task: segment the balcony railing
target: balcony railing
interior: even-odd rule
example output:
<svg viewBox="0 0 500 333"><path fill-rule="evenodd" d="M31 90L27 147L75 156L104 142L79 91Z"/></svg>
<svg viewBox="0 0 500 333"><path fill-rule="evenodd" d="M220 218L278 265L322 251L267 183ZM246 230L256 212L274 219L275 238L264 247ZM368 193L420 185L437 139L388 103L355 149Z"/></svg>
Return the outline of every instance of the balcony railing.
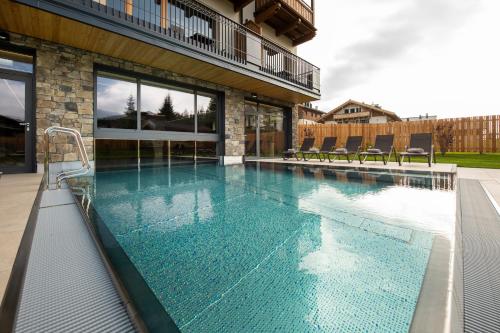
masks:
<svg viewBox="0 0 500 333"><path fill-rule="evenodd" d="M256 34L244 26L237 23L194 0L53 0L79 9L96 13L102 16L111 18L147 31L169 40L173 40L188 47L239 65L254 71L258 71L310 90L316 93L320 92L319 79L320 69L283 48Z"/></svg>

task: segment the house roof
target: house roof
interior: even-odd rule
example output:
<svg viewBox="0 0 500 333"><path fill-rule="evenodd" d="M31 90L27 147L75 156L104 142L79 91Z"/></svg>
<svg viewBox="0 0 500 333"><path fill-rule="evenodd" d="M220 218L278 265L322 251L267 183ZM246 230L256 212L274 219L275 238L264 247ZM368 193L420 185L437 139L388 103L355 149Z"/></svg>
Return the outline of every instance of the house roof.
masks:
<svg viewBox="0 0 500 333"><path fill-rule="evenodd" d="M314 108L303 105L299 105L299 109L300 108L307 110L309 112L314 113L318 115L322 115L327 114L324 111Z"/></svg>
<svg viewBox="0 0 500 333"><path fill-rule="evenodd" d="M382 113L392 118L397 121L401 121L400 117L395 113L391 111L389 111L377 106L364 103L349 99L349 100L338 106L329 112L323 115L319 120L320 122L325 120L336 113L344 109L346 106L354 104L362 107L368 109Z"/></svg>

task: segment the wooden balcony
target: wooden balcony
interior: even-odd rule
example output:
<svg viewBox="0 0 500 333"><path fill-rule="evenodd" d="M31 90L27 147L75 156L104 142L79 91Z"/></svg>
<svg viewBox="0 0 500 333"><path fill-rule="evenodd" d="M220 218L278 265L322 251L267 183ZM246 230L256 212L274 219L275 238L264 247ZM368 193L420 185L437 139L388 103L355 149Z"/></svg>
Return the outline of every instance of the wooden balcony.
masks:
<svg viewBox="0 0 500 333"><path fill-rule="evenodd" d="M27 35L163 69L207 81L279 99L290 100L300 103L318 99L320 95L319 68L243 26L216 12L196 1L187 0L30 0L2 1L0 3L0 29Z"/></svg>
<svg viewBox="0 0 500 333"><path fill-rule="evenodd" d="M255 23L265 22L274 28L277 36L281 35L285 35L293 41L293 45L298 45L313 39L316 33L316 29L314 26L314 0L311 0L311 6L300 0L255 0Z"/></svg>
<svg viewBox="0 0 500 333"><path fill-rule="evenodd" d="M359 118L370 117L370 112L366 112L361 112L345 114L335 114L333 117L334 120L341 120L346 119Z"/></svg>

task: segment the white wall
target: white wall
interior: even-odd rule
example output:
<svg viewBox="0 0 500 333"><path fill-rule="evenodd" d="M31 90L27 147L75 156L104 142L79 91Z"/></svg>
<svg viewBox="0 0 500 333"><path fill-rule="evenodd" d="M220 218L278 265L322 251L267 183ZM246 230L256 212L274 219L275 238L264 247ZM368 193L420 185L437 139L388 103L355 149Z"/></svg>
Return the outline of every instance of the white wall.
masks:
<svg viewBox="0 0 500 333"><path fill-rule="evenodd" d="M369 123L374 124L387 123L387 116L374 116L376 117L372 117L369 119Z"/></svg>

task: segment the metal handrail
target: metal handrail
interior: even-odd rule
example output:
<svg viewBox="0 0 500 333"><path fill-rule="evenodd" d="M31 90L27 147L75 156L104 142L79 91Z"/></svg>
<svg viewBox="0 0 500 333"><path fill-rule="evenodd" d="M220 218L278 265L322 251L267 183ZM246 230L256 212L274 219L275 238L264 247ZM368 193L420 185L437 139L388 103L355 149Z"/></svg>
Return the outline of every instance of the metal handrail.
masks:
<svg viewBox="0 0 500 333"><path fill-rule="evenodd" d="M73 136L75 139L81 160L82 164L81 168L76 170L62 171L57 174L56 179L56 184L57 188L61 188L61 182L65 179L73 177L85 175L89 172L91 168L86 150L81 136L79 132L74 129L57 126L51 126L44 131L44 135L46 147L45 148L44 171L46 183L46 189L50 188L49 187L49 178L50 176L49 171L50 151L49 147L50 139L50 135L57 132L60 133L64 133Z"/></svg>

